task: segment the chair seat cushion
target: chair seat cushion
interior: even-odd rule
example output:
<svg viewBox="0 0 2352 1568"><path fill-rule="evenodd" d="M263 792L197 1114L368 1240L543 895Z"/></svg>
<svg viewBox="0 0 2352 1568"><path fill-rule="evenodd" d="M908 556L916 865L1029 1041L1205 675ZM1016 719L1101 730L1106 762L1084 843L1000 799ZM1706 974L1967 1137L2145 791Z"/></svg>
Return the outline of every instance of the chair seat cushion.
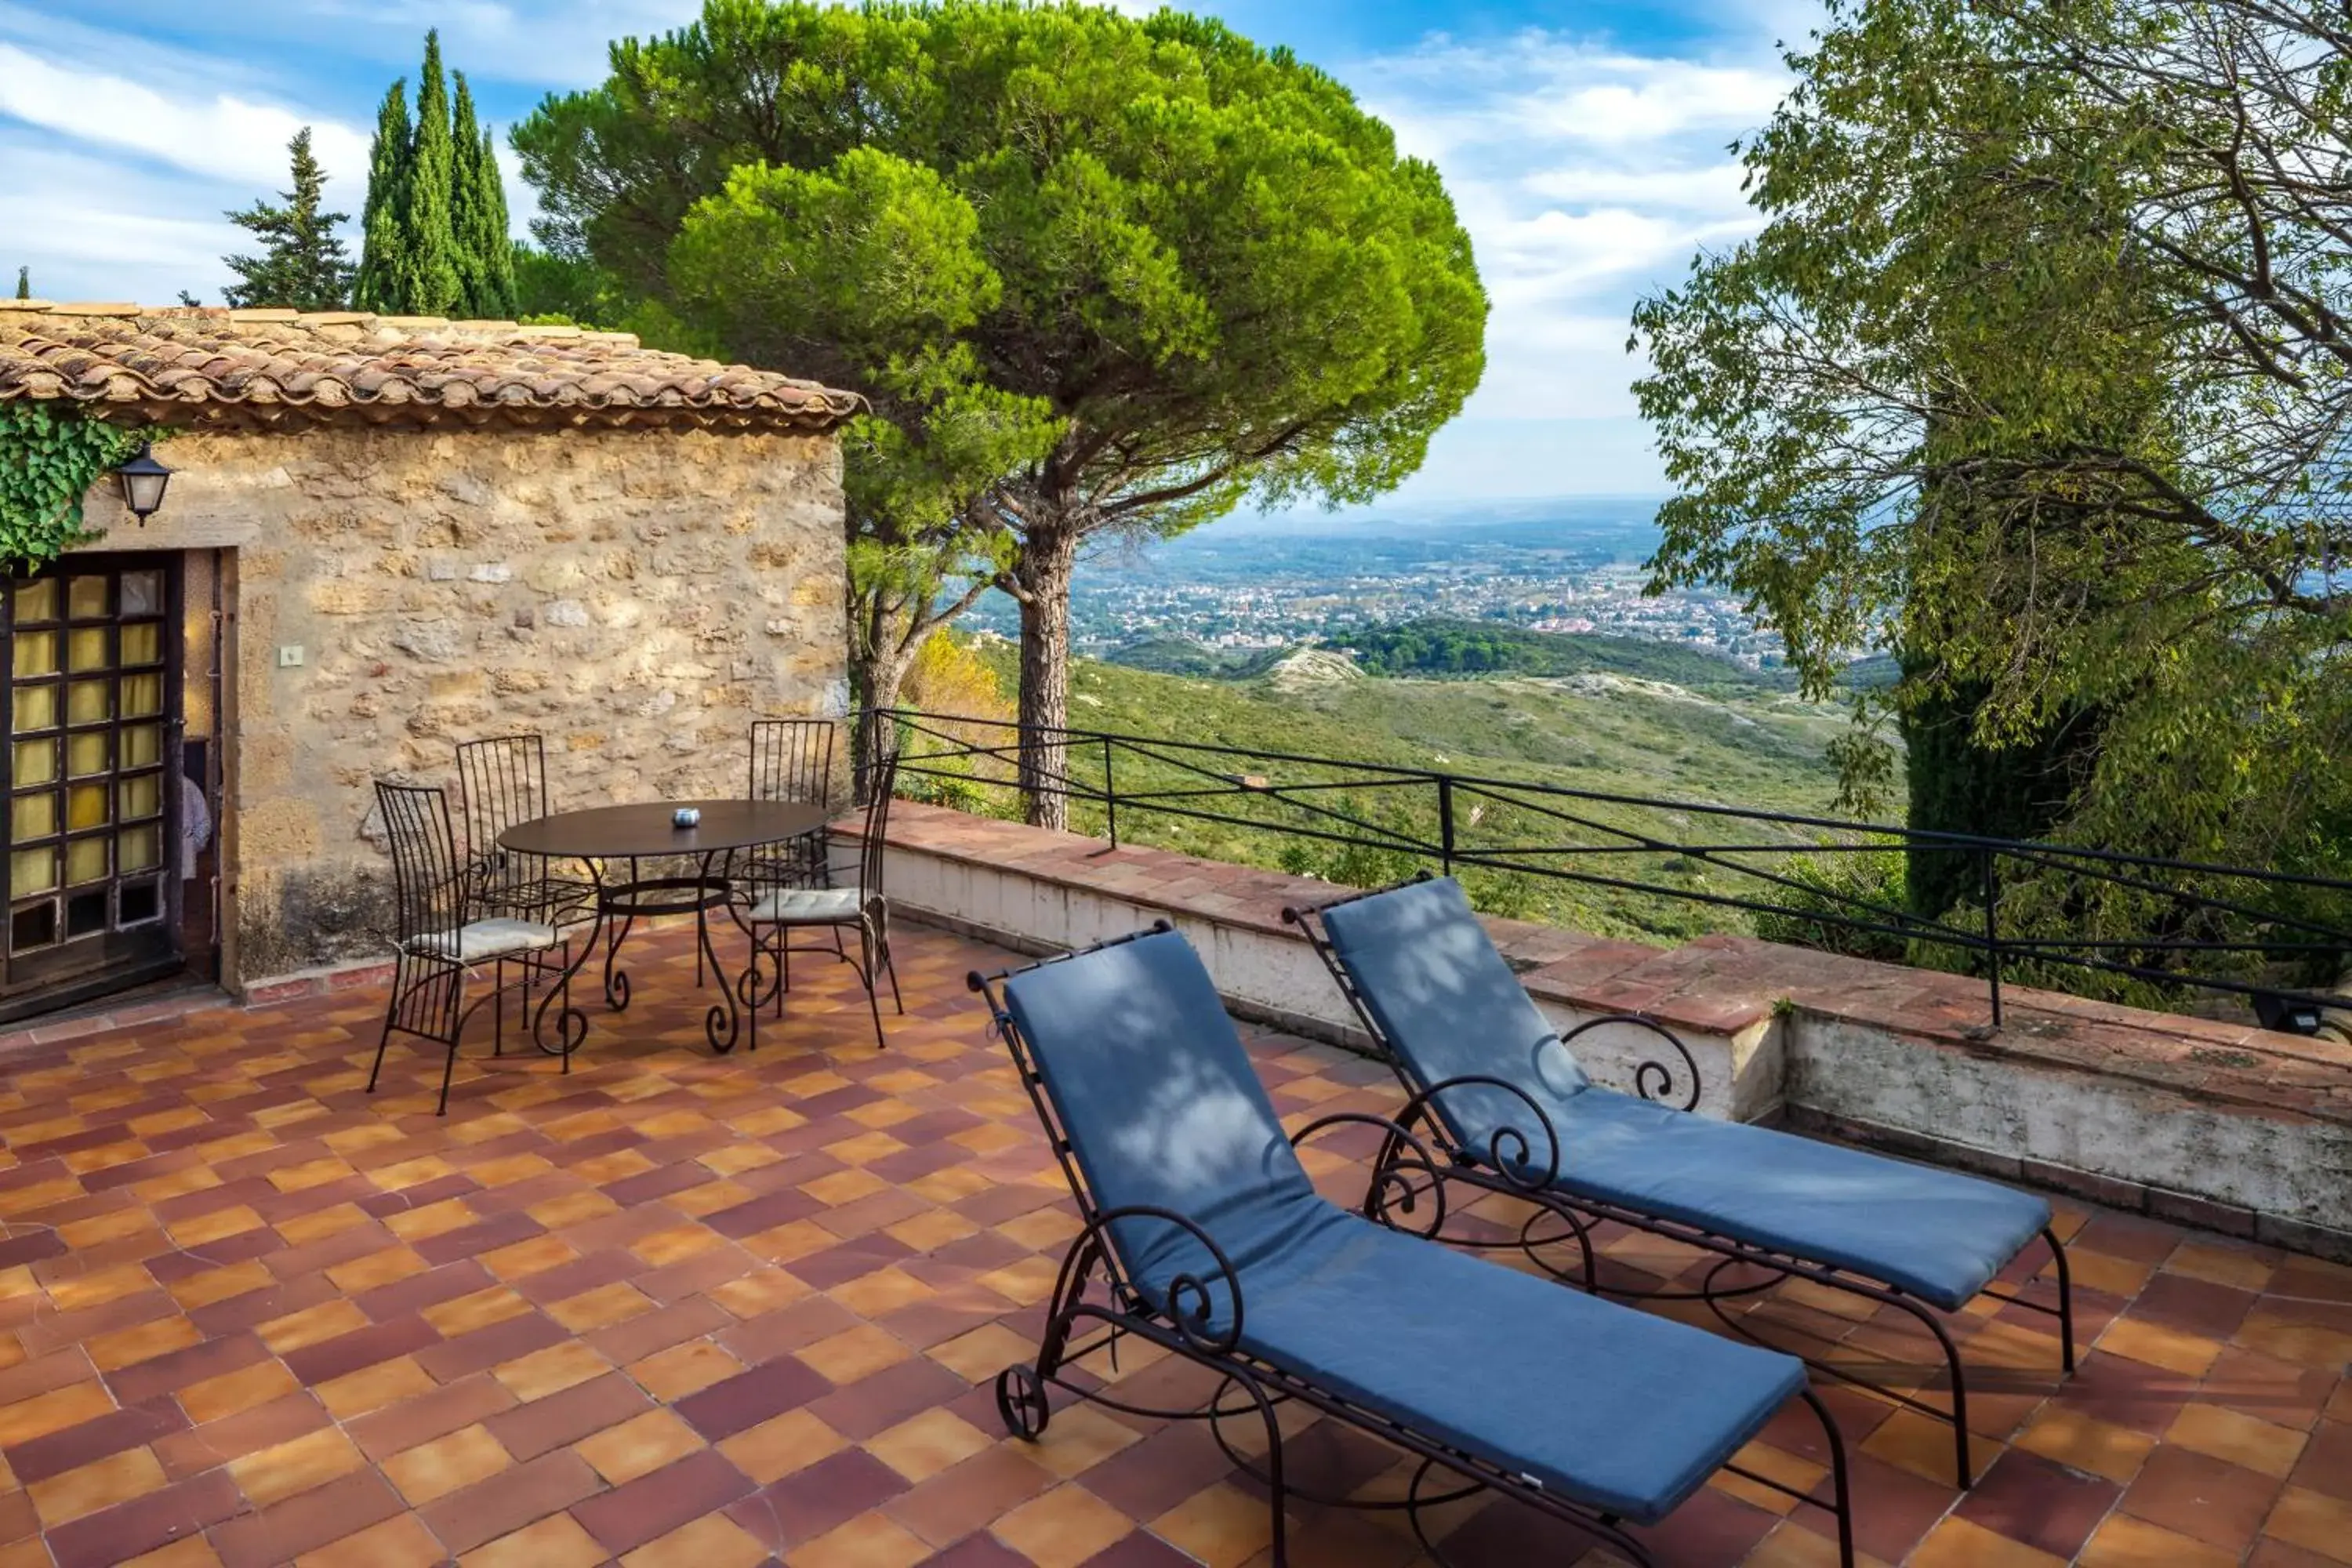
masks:
<svg viewBox="0 0 2352 1568"><path fill-rule="evenodd" d="M2042 1198L1963 1174L1747 1124L1722 1121L1595 1088L1548 1108L1564 1144L1558 1186L1573 1195L1597 1199L1866 1275L1948 1310L1962 1307L2051 1222L2051 1209Z"/></svg>
<svg viewBox="0 0 2352 1568"><path fill-rule="evenodd" d="M413 939L406 944L411 952L467 963L552 948L562 938L552 926L510 918L494 918L470 922L456 931L429 932Z"/></svg>
<svg viewBox="0 0 2352 1568"><path fill-rule="evenodd" d="M860 914L860 895L856 889L783 889L768 893L753 904L749 919L755 924L833 924L856 921Z"/></svg>
<svg viewBox="0 0 2352 1568"><path fill-rule="evenodd" d="M1397 1233L1324 1205L1326 1217L1296 1233L1278 1263L1243 1271L1243 1346L1256 1356L1368 1409L1530 1479L1559 1497L1646 1524L1672 1511L1741 1447L1806 1381L1801 1363Z"/></svg>

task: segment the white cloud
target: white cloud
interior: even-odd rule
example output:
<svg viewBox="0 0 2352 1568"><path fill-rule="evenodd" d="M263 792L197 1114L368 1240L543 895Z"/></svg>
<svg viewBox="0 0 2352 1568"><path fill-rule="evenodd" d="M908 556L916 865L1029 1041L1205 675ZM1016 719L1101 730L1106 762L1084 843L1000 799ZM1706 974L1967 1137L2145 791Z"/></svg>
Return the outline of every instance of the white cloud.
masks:
<svg viewBox="0 0 2352 1568"><path fill-rule="evenodd" d="M1526 124L1568 142L1621 145L1653 143L1695 132L1745 129L1768 118L1784 88L1777 75L1742 67L1726 68L1624 56L1592 57L1579 49L1555 47L1537 55L1555 75L1555 82L1512 103L1511 110ZM1552 90L1559 78L1601 77L1563 92Z"/></svg>
<svg viewBox="0 0 2352 1568"><path fill-rule="evenodd" d="M51 145L0 124L0 166L9 171L0 188L0 282L12 281L17 266L29 266L35 294L50 299L108 299L168 304L184 289L216 302L226 273L218 258L247 237L218 216L237 195L233 189L169 173L154 173ZM98 190L108 194L103 204L90 199Z"/></svg>
<svg viewBox="0 0 2352 1568"><path fill-rule="evenodd" d="M313 127L315 153L331 176L364 181L368 138L348 125L223 93L167 94L128 79L41 57L13 44L0 43L0 113L71 139L121 149L213 177L265 187L285 182L288 141L307 123Z"/></svg>
<svg viewBox="0 0 2352 1568"><path fill-rule="evenodd" d="M1586 163L1538 169L1524 178L1528 195L1571 206L1612 203L1627 204L1656 211L1686 212L1737 218L1748 212L1743 166L1727 160L1701 166L1675 169L1613 168Z"/></svg>
<svg viewBox="0 0 2352 1568"><path fill-rule="evenodd" d="M425 30L438 28L446 59L478 83L497 80L541 86L583 86L604 78L609 39L655 35L692 23L702 11L701 0L239 0L239 22L252 37L280 43L289 38L331 45L337 51L378 61L386 81L404 71L414 75Z"/></svg>
<svg viewBox="0 0 2352 1568"><path fill-rule="evenodd" d="M1438 37L1414 50L1365 61L1338 73L1397 132L1401 148L1437 164L1473 241L1491 302L1486 378L1461 420L1438 437L1428 468L1409 489L1424 500L1434 489L1486 496L1654 489L1662 483L1629 390L1643 366L1626 352L1630 310L1643 293L1677 280L1698 251L1736 243L1756 226L1729 145L1766 121L1790 83L1767 39L1754 38L1717 58L1648 56L1553 33L1530 32L1475 47Z"/></svg>

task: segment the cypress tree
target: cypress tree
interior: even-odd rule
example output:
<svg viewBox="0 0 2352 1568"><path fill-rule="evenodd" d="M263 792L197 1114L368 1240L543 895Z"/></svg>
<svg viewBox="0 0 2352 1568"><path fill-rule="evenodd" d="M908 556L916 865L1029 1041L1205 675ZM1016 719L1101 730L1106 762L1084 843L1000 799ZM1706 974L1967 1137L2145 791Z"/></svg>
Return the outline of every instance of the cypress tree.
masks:
<svg viewBox="0 0 2352 1568"><path fill-rule="evenodd" d="M346 213L322 211L325 175L312 154L312 132L306 126L289 142L292 189L282 194L284 205L257 203L249 209L227 214L231 221L252 231L266 246L261 257L226 257L224 261L241 279L225 291L225 302L232 308L289 308L305 310L340 310L347 300L352 276L344 247L334 229L349 216Z"/></svg>
<svg viewBox="0 0 2352 1568"><path fill-rule="evenodd" d="M362 259L352 286L352 301L358 308L393 314L404 313L407 305L399 282L408 270L404 259L404 214L412 168L413 135L403 79L391 85L380 107L378 127L372 148L370 175L363 211Z"/></svg>
<svg viewBox="0 0 2352 1568"><path fill-rule="evenodd" d="M437 33L428 31L416 104L416 120L402 230L403 238L399 288L401 314L446 315L459 307L461 289L452 215L454 153L448 98Z"/></svg>
<svg viewBox="0 0 2352 1568"><path fill-rule="evenodd" d="M477 319L506 319L515 312L514 269L507 206L491 136L478 122L468 84L463 71L456 73L453 160L452 217L461 289L460 309Z"/></svg>
<svg viewBox="0 0 2352 1568"><path fill-rule="evenodd" d="M1908 792L1907 826L1919 830L2024 840L2045 838L2061 826L2075 805L2096 763L2105 716L2086 705L2071 702L2035 730L1992 747L1977 736L1978 714L1995 693L1989 680L1943 679L1934 650L1949 641L1956 607L1915 586L1906 615L1908 647L1896 651L1908 695L1899 713ZM1940 919L1962 902L1980 901L1984 869L1980 856L1969 849L1914 847L1907 853L1906 892L1909 912L1925 920ZM1984 533L1996 526L1947 483L1936 483L1925 490L1922 508L1940 529ZM1965 591L2000 602L2016 595L2004 570L1975 574ZM2020 546L1994 536L1994 561L2017 555Z"/></svg>
<svg viewBox="0 0 2352 1568"><path fill-rule="evenodd" d="M478 208L485 216L480 237L488 300L495 306L485 313L502 319L512 316L517 310L518 294L515 274L515 248L510 231L510 218L493 133L486 127L482 133L477 168L480 192Z"/></svg>
<svg viewBox="0 0 2352 1568"><path fill-rule="evenodd" d="M15 297L19 300L30 300L29 266L20 265L16 289Z"/></svg>

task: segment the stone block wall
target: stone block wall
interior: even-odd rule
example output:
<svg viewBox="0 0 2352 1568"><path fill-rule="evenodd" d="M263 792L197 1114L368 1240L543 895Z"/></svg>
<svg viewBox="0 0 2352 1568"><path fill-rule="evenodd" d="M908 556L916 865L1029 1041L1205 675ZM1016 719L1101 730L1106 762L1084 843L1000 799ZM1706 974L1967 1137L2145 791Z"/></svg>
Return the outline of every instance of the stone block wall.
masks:
<svg viewBox="0 0 2352 1568"><path fill-rule="evenodd" d="M234 669L229 674L228 873L232 880L231 980L243 984L383 952L389 874L372 806L374 777L455 784L454 745L475 737L535 729L546 736L551 792L562 805L742 792L747 725L753 717L837 710L845 701L843 536L838 446L831 437L635 429L527 432L485 428L459 431L381 429L181 435L158 448L177 471L164 511L139 530L103 495L89 509L106 548L233 550Z"/></svg>

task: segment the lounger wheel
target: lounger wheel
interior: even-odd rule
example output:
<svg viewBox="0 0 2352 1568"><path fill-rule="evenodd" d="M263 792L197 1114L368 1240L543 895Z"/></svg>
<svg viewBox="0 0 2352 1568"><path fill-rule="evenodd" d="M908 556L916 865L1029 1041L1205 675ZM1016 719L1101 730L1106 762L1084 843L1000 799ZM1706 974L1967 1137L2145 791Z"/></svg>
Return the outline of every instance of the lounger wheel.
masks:
<svg viewBox="0 0 2352 1568"><path fill-rule="evenodd" d="M997 1408L1008 1432L1026 1441L1035 1442L1046 1429L1050 1417L1050 1406L1043 1380L1028 1365L1017 1364L1002 1371L994 1384Z"/></svg>

